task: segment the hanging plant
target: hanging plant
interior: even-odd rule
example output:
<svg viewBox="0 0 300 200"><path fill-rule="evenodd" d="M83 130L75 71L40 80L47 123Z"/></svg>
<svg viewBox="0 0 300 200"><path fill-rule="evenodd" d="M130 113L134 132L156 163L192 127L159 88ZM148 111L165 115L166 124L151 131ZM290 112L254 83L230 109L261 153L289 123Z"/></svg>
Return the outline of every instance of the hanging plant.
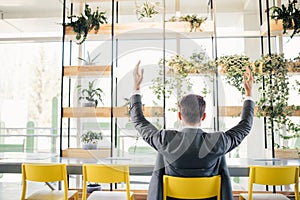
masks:
<svg viewBox="0 0 300 200"><path fill-rule="evenodd" d="M106 12L99 12L98 7L95 12L92 12L92 11L88 4L86 4L85 7L84 13L79 16L73 15L67 17L71 20L71 22L66 24L66 26L71 26L76 34L76 40L79 42L76 44L82 44L86 39L89 31L93 30L97 31L100 29L100 25L103 24L107 23L107 17L105 16Z"/></svg>
<svg viewBox="0 0 300 200"><path fill-rule="evenodd" d="M250 67L252 71L255 71L251 65L249 57L244 55L225 55L227 56L222 56L216 60L216 64L221 67L220 71L225 75L225 79L228 84L235 87L236 88L243 94L245 94L244 88L242 82L243 84L243 78L246 67L246 65Z"/></svg>
<svg viewBox="0 0 300 200"><path fill-rule="evenodd" d="M211 78L212 73L215 69L214 63L206 54L205 50L201 48L201 49L196 52L188 59L184 58L183 56L179 55L172 56L164 61L162 58L159 63L159 67L160 67L158 76L152 80L152 84L149 89L152 89L158 100L162 100L163 94L165 94L165 98L170 98L173 94L177 101L189 92L191 91L192 85L191 81L188 77L188 74L196 74L203 73L207 77L209 72ZM165 62L166 70L165 85L163 82L163 64ZM203 87L205 88L201 91L203 96L207 95L210 91L207 87ZM175 112L178 108L172 108L168 109ZM203 84L206 85L206 83Z"/></svg>
<svg viewBox="0 0 300 200"><path fill-rule="evenodd" d="M196 32L198 30L203 31L200 28L201 24L205 22L207 19L207 17L199 17L195 14L189 15L190 14L181 16L178 18L174 16L167 21L174 22L178 21L183 22L189 22L190 24L190 32Z"/></svg>
<svg viewBox="0 0 300 200"><path fill-rule="evenodd" d="M244 95L243 80L243 76L246 66L251 66L255 83L261 83L258 89L260 93L260 98L257 102L257 111L256 115L259 117L267 117L267 133L269 136L273 128L276 137L282 139L282 141L276 141L276 146L279 147L288 148L287 142L289 139L298 138L300 133L300 125L293 122L290 118L294 109L299 109L299 106L292 105L288 105L289 95L289 78L288 74L287 61L282 54L273 54L270 56L263 56L252 64L251 65L249 57L239 55L223 56L216 60L216 62L221 68L221 72L225 74L227 83L235 87ZM298 82L296 79L296 84L300 84ZM294 89L297 89L297 85Z"/></svg>
<svg viewBox="0 0 300 200"><path fill-rule="evenodd" d="M300 128L299 124L295 124L290 118L294 109L297 107L293 105L288 105L289 95L289 80L287 66L286 68L287 61L282 54L274 54L263 56L260 60L256 61L262 64L262 72L261 76L264 77L264 86L259 87L259 89L261 96L257 104L257 117L263 117L263 116L267 118L267 133L270 134L273 127L273 129L275 134L284 140L282 141L276 141L276 146L279 147L288 148L287 140L294 138L298 138L300 133Z"/></svg>
<svg viewBox="0 0 300 200"><path fill-rule="evenodd" d="M300 11L297 7L297 0L289 0L288 3L287 7L283 4L282 3L281 7L274 6L270 8L271 15L271 19L280 20L281 18L283 25L283 34L286 34L289 29L293 30L292 34L290 36L291 38L296 34L300 32Z"/></svg>
<svg viewBox="0 0 300 200"><path fill-rule="evenodd" d="M216 62L210 58L207 54L204 49L201 48L201 49L196 52L193 53L190 57L191 62L192 62L194 67L193 68L195 72L192 73L208 74L212 74L215 73L216 69Z"/></svg>
<svg viewBox="0 0 300 200"><path fill-rule="evenodd" d="M189 78L187 77L188 73L192 66L191 65L186 59L181 56L174 56L169 59L165 60L166 66L168 66L166 69L165 84L163 81L163 72L164 74L163 67L163 60L162 58L159 62L159 73L157 77L152 80L152 84L150 87L153 91L156 96L157 100L161 100L162 99L164 94L166 99L170 98L172 95L178 100L180 99L191 90L192 86L192 85ZM168 109L175 112L177 109L176 107ZM157 104L155 101L153 103Z"/></svg>
<svg viewBox="0 0 300 200"><path fill-rule="evenodd" d="M293 72L300 72L300 52L297 57L296 57L290 62L292 63L290 71Z"/></svg>

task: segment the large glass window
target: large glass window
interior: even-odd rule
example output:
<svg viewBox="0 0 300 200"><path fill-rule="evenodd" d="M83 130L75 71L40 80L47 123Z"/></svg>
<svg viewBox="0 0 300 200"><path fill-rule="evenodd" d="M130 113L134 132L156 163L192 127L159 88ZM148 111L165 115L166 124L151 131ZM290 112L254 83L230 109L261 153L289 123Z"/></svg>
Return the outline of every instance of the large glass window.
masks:
<svg viewBox="0 0 300 200"><path fill-rule="evenodd" d="M47 43L23 43L1 44L0 47L1 56L0 63L0 89L1 137L0 143L10 144L23 145L24 151L31 152L57 152L58 148L58 141L59 133L58 128L60 84L61 70L61 46L60 42L51 42Z"/></svg>

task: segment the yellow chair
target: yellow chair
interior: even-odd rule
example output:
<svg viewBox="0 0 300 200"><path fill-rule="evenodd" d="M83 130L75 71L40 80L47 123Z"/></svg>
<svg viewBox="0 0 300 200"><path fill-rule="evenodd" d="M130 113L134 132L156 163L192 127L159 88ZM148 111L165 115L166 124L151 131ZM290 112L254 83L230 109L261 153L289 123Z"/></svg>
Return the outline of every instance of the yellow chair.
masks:
<svg viewBox="0 0 300 200"><path fill-rule="evenodd" d="M213 197L217 196L217 200L221 200L221 176L219 175L211 177L176 177L172 176L164 175L163 180L163 200L167 200L167 197L170 197L184 199L201 199Z"/></svg>
<svg viewBox="0 0 300 200"><path fill-rule="evenodd" d="M88 200L104 199L105 200L134 200L133 194L130 190L129 173L129 165L114 165L94 164L84 164L82 168L83 178L83 189L82 200L87 200L87 182L102 183L117 183L126 182L126 192L116 191L94 191L89 195Z"/></svg>
<svg viewBox="0 0 300 200"><path fill-rule="evenodd" d="M290 200L285 195L276 193L253 193L253 184L268 185L278 186L281 185L287 185L294 184L295 200L299 200L299 195L298 191L299 191L298 185L299 177L299 166L250 166L249 179L248 193L241 193L239 200L259 200L263 199L264 200L268 199L273 200Z"/></svg>
<svg viewBox="0 0 300 200"><path fill-rule="evenodd" d="M40 164L22 164L22 193L21 200L44 200L42 199L49 200L67 200L71 198L75 200L79 200L78 191L68 191L68 185L66 165L64 164L44 164L38 163ZM63 190L48 190L50 191L44 190L38 191L26 197L27 185L27 181L42 182L58 182L62 181L64 182L63 186Z"/></svg>

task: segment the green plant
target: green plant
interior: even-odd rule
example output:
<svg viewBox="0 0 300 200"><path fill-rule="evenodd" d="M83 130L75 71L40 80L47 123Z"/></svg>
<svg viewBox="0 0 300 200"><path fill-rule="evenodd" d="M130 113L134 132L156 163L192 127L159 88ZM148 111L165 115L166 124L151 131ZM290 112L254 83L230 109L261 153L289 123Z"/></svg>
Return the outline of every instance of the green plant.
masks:
<svg viewBox="0 0 300 200"><path fill-rule="evenodd" d="M299 62L300 62L300 53L298 53L298 56L293 59L294 61Z"/></svg>
<svg viewBox="0 0 300 200"><path fill-rule="evenodd" d="M288 3L287 7L283 4L282 3L281 7L274 6L270 8L271 14L271 19L279 20L280 18L283 22L283 34L285 34L286 33L288 29L292 29L293 31L291 35L290 36L291 38L296 34L300 32L300 11L297 7L297 0L289 0Z"/></svg>
<svg viewBox="0 0 300 200"><path fill-rule="evenodd" d="M292 65L292 70L290 71L296 72L300 72L300 52L297 57L296 57L291 61Z"/></svg>
<svg viewBox="0 0 300 200"><path fill-rule="evenodd" d="M165 84L163 81L163 72L164 74L163 66L164 60L162 59L160 60L159 65L160 69L159 70L159 75L155 78L152 80L152 84L150 87L153 91L157 98L157 100L161 100L165 94L165 98L169 99L172 95L178 100L186 94L187 92L191 90L192 85L189 78L187 78L188 73L192 66L191 66L190 62L181 56L174 56L169 59L165 61L166 66L169 66L166 69ZM170 108L169 110L175 111L178 109L174 108Z"/></svg>
<svg viewBox="0 0 300 200"><path fill-rule="evenodd" d="M108 23L107 22L107 17L105 16L106 12L99 12L98 7L95 12L92 12L92 11L88 4L86 4L85 7L84 13L83 15L82 12L80 16L72 15L67 18L71 20L71 22L66 24L66 26L71 26L76 34L76 40L79 40L78 44L82 44L86 39L89 31L92 30L98 31L100 28L100 24Z"/></svg>
<svg viewBox="0 0 300 200"><path fill-rule="evenodd" d="M96 108L99 102L100 101L103 105L102 96L104 94L101 88L94 88L94 84L95 80L88 83L88 88L84 88L83 90L81 85L79 85L77 86L78 90L81 95L79 98L79 100L85 99L86 100L90 102L96 103L95 104L95 106Z"/></svg>
<svg viewBox="0 0 300 200"><path fill-rule="evenodd" d="M210 58L207 54L204 49L201 48L195 52L190 56L190 60L193 64L194 65L193 69L195 71L191 73L193 73L210 74L215 73L216 68L216 64L215 61Z"/></svg>
<svg viewBox="0 0 300 200"><path fill-rule="evenodd" d="M215 70L215 66L206 54L204 49L200 49L199 51L194 53L189 59L187 59L180 55L171 56L170 58L165 60L161 59L159 63L160 68L158 76L152 80L152 84L150 88L156 96L157 100L161 100L164 95L168 99L173 95L177 101L189 92L191 91L192 85L191 81L188 77L188 74L210 73ZM166 72L165 81L165 85L163 82L163 72L164 74L163 66L164 62L166 67L165 74ZM205 86L202 92L204 96L210 92ZM177 108L170 108L169 110L173 111L177 111ZM202 84L206 86L206 83Z"/></svg>
<svg viewBox="0 0 300 200"><path fill-rule="evenodd" d="M138 20L140 20L144 18L152 18L159 13L159 7L160 3L158 2L152 2L146 1L141 5L137 5L136 8L136 13Z"/></svg>
<svg viewBox="0 0 300 200"><path fill-rule="evenodd" d="M85 63L83 64L86 65L94 65L95 64L95 60L99 57L101 53L98 54L92 58L91 57L89 51L87 51L87 58L86 59L79 57L77 58Z"/></svg>
<svg viewBox="0 0 300 200"><path fill-rule="evenodd" d="M221 57L216 61L218 65L222 67L221 71L225 74L227 83L237 88L240 92L244 92L243 85L243 75L245 70L245 66L251 66L253 73L255 83L260 83L258 90L260 93L260 98L257 102L257 111L256 115L259 117L266 117L266 131L269 136L273 131L275 135L283 141L278 140L274 142L277 147L288 148L288 139L299 138L300 129L300 125L293 122L290 118L293 110L300 108L293 105L288 105L289 95L289 81L287 63L287 59L284 58L283 54L274 54L269 55L263 56L251 64L249 57L237 55L227 56Z"/></svg>
<svg viewBox="0 0 300 200"><path fill-rule="evenodd" d="M243 84L243 77L246 67L246 66L250 66L250 59L248 56L242 55L225 55L227 56L222 56L216 60L216 64L221 67L221 72L225 75L225 79L227 83L233 86L239 90L242 94L245 94L244 88L242 82Z"/></svg>
<svg viewBox="0 0 300 200"><path fill-rule="evenodd" d="M99 140L102 140L103 136L102 138L102 134L101 132L97 132L89 130L90 131L88 131L85 133L81 135L81 142L85 143L86 144L97 144Z"/></svg>
<svg viewBox="0 0 300 200"><path fill-rule="evenodd" d="M262 65L262 68L261 80L263 80L264 86L260 86L259 89L261 96L257 104L257 117L263 117L263 116L267 118L267 133L270 135L272 131L284 141L275 141L277 147L288 148L287 140L294 138L299 138L300 128L299 124L294 123L290 118L291 115L296 106L292 105L288 105L289 95L289 83L288 71L286 66L287 62L283 54L272 54L270 55L262 56L260 60L256 61Z"/></svg>
<svg viewBox="0 0 300 200"><path fill-rule="evenodd" d="M174 15L171 19L167 20L171 22L180 21L185 21L190 23L190 32L196 31L198 29L201 31L200 27L202 23L206 21L207 19L207 17L199 17L195 14L190 15L188 14L189 15L185 15L178 17L180 18L176 18Z"/></svg>

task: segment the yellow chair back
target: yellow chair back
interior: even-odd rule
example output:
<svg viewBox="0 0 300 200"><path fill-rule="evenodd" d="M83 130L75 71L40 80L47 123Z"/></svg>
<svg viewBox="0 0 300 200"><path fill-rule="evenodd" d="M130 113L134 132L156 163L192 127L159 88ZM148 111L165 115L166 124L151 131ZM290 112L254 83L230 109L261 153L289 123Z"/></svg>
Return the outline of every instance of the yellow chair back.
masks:
<svg viewBox="0 0 300 200"><path fill-rule="evenodd" d="M89 182L104 183L118 183L125 182L126 184L126 194L127 200L131 199L130 189L129 172L129 166L127 165L115 165L93 164L84 164L82 169L83 177L83 189L82 200L86 200L87 192L87 183Z"/></svg>
<svg viewBox="0 0 300 200"><path fill-rule="evenodd" d="M294 184L295 198L297 200L299 200L299 193L298 195L299 187L299 167L297 166L250 166L249 181L249 199L252 200L253 184L270 185L278 186L279 185L285 185Z"/></svg>
<svg viewBox="0 0 300 200"><path fill-rule="evenodd" d="M217 196L217 200L221 200L221 176L219 175L211 177L176 177L172 176L164 175L163 180L163 200L167 200L167 197L169 197L187 199L197 199L208 198L212 197Z"/></svg>
<svg viewBox="0 0 300 200"><path fill-rule="evenodd" d="M22 195L20 199L25 200L26 193L27 187L27 181L42 182L53 182L62 181L64 182L63 187L63 199L66 200L69 198L68 187L67 172L66 165L64 164L40 164L42 163L33 164L27 163L29 164L22 164ZM77 191L73 191L72 196L74 195L74 199L78 199L78 193ZM61 199L58 194L53 196L55 196L58 198L51 198L56 199ZM40 192L38 192L33 195L39 195L39 198L42 198L40 194L37 194ZM45 199L50 198L48 195ZM44 196L45 192L43 192ZM30 199L30 197L27 198Z"/></svg>

